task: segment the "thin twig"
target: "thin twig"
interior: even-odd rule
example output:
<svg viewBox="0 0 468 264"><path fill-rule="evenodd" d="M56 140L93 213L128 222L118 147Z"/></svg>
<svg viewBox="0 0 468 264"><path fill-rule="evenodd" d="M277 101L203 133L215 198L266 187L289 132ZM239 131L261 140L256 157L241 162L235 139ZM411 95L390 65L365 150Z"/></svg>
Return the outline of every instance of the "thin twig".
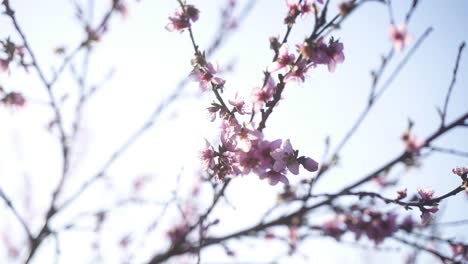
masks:
<svg viewBox="0 0 468 264"><path fill-rule="evenodd" d="M444 126L448 108L450 97L452 93L453 88L456 82L457 75L459 64L463 50L465 46L465 42L462 42L459 47L457 56L454 68L453 70L452 79L448 88L446 96L441 115L441 126Z"/></svg>

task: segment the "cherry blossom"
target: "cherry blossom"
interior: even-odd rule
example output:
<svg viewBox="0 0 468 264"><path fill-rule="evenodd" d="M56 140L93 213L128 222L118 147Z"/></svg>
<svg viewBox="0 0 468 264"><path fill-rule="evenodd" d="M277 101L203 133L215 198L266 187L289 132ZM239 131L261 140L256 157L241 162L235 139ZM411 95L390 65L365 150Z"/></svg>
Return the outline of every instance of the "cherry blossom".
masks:
<svg viewBox="0 0 468 264"><path fill-rule="evenodd" d="M205 68L198 67L190 74L191 78L195 81L199 82L199 87L201 91L205 91L209 89L211 83L218 86L223 86L225 82L222 78L216 76L214 75L218 72L218 68L217 65L214 65L210 63L208 63Z"/></svg>
<svg viewBox="0 0 468 264"><path fill-rule="evenodd" d="M312 65L307 65L306 61L303 59L302 59L294 65L290 72L285 76L285 80L286 82L293 81L300 81L304 82L305 80L305 75L309 69L310 67L311 69Z"/></svg>
<svg viewBox="0 0 468 264"><path fill-rule="evenodd" d="M410 35L408 34L406 25L404 24L396 25L392 24L390 27L390 39L395 49L398 51L403 50L406 45L410 43L411 39L412 39Z"/></svg>
<svg viewBox="0 0 468 264"><path fill-rule="evenodd" d="M438 207L439 206L434 206L429 209L422 209L421 218L422 224L425 225L429 223L432 219L433 218L433 214L437 212L439 210Z"/></svg>
<svg viewBox="0 0 468 264"><path fill-rule="evenodd" d="M418 188L417 190L419 195L423 201L427 201L432 199L433 197L434 191L430 188Z"/></svg>
<svg viewBox="0 0 468 264"><path fill-rule="evenodd" d="M289 184L289 180L287 178L283 173L272 170L270 170L266 172L259 175L260 179L267 179L270 185L275 185L279 182L281 182L287 185Z"/></svg>
<svg viewBox="0 0 468 264"><path fill-rule="evenodd" d="M183 32L184 28L189 28L191 25L190 21L195 22L198 20L199 16L199 10L197 9L192 5L184 5L182 10L177 10L173 15L169 17L170 23L166 25L166 29L169 31L176 31Z"/></svg>
<svg viewBox="0 0 468 264"><path fill-rule="evenodd" d="M281 172L282 171L287 167L291 173L295 174L296 176L299 172L299 163L297 159L297 155L293 148L292 147L290 142L288 138L284 143L283 142L282 148L278 148L275 150L271 152L271 156L273 157L275 161L273 166L273 170L277 172Z"/></svg>
<svg viewBox="0 0 468 264"><path fill-rule="evenodd" d="M9 92L5 97L0 100L0 102L6 105L7 106L21 107L25 106L26 102L26 101L22 94L18 92Z"/></svg>
<svg viewBox="0 0 468 264"><path fill-rule="evenodd" d="M272 79L270 75L264 87L259 87L254 89L252 93L252 99L253 109L255 112L259 112L261 108L263 108L266 102L268 102L273 96L275 85L273 78Z"/></svg>
<svg viewBox="0 0 468 264"><path fill-rule="evenodd" d="M271 64L268 68L269 73L270 72L274 72L294 63L295 58L295 54L289 54L288 51L288 46L287 44L283 44L279 50L279 55L278 59Z"/></svg>
<svg viewBox="0 0 468 264"><path fill-rule="evenodd" d="M215 155L215 152L213 148L207 140L205 140L205 146L200 152L200 159L202 160L203 168L206 169L211 169L214 167L215 163L214 159Z"/></svg>

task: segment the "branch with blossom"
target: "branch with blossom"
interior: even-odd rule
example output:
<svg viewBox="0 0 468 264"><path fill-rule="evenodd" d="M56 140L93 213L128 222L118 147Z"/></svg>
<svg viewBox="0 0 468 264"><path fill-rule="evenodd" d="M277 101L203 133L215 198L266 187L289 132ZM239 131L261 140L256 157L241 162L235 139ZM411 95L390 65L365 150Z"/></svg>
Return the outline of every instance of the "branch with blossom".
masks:
<svg viewBox="0 0 468 264"><path fill-rule="evenodd" d="M436 204L442 200L462 192L466 187L466 178L461 186L442 196L433 199L433 191L429 189L418 189L421 202L405 202L401 201L406 195L406 190L398 193L399 197L395 199L389 199L379 194L371 192L351 192L351 190L379 176L383 171L387 171L399 163L407 163L409 158L419 155L419 151L431 142L452 129L463 125L468 116L464 114L452 123L443 126L424 141L418 139L410 132L411 126L403 137L406 148L405 152L385 165L381 168L358 181L344 188L335 195L324 195L328 199L308 206L311 199L319 197L311 194L311 186L303 201L303 205L299 210L281 217L223 237L200 239L199 245L186 246L185 252L200 252L201 247L224 242L226 240L243 236L255 236L258 232L267 230L272 227L286 225L291 229L294 222L302 223L307 214L322 206L331 205L333 201L339 197L348 195L369 196L400 205L406 208L416 207L421 210L423 222L428 222L430 215L438 210ZM310 39L305 40L305 45L298 47L301 52L297 59L295 55L289 53L287 44L279 45L276 39L271 40L272 46L275 51L275 57L265 76L264 87L272 82L265 90L257 89L255 95L264 100L267 110L263 111L261 102L254 105L254 109L259 109L262 114L262 118L257 131L263 132L266 121L281 98L281 94L287 82L293 80L305 81L304 73L311 67L320 64L328 64L329 71L333 71L336 63L343 63L342 44L331 39L329 45L325 45L319 36L326 29L316 25ZM231 124L236 118L227 108L225 104L218 105L214 104L209 110L214 114L218 111L224 110L227 114L220 114L221 119L227 115L228 124L224 124L221 140L222 144L217 152L207 141L207 147L202 153L202 159L208 172L223 181L226 175L237 175L243 173L242 167L231 167L238 159L240 165L242 159L234 156L224 156L224 152L237 152L237 138L233 139L231 134L244 134L249 141L243 151L248 151L256 147L253 143L264 135L259 136L254 130L243 132L232 127L239 126L237 121ZM270 165L277 172L286 168L294 174L298 174L298 166L297 153L291 146L288 139L283 146L279 148L280 141L274 141L267 147L272 159ZM390 76L381 89L376 92L376 86L378 78L387 64L387 59L383 60L379 75L375 75L368 106L351 130L339 146L337 152L341 149L358 127L375 101L390 84L406 63L414 51L411 51ZM391 236L397 230L388 221L393 223L396 215L388 215L381 219L382 225L390 227L387 233L378 234L368 233L369 238L379 243L387 236ZM393 29L391 36L397 50L402 48L408 42L406 31L398 31ZM288 35L295 19L301 11L301 1L297 4L290 1L288 5L292 16L285 20L288 25ZM175 252L169 251L155 256L150 263L158 263L171 257ZM256 167L263 162L253 154L247 157L246 166ZM276 86L270 79L270 72L286 69L286 73L278 76L279 81ZM190 24L188 28L191 41L196 53L199 53ZM289 185L288 179L280 175L272 177L274 184L279 181ZM407 23L416 6L415 2L405 18ZM413 50L418 48L422 40L431 32L430 28L417 43ZM309 45L308 41L313 41L318 39L317 43ZM314 167L312 171L317 170L318 165L315 161ZM410 229L407 224L402 224L402 228ZM221 103L220 94L216 93L216 97ZM247 169L245 173L250 173L252 169ZM185 5L180 2L183 11ZM393 49L388 56L393 56ZM254 120L253 114L250 123ZM268 96L273 98L270 102ZM219 161L214 159L219 156ZM375 215L382 216L379 212ZM218 163L222 167L216 167ZM359 231L359 225L355 227ZM327 0L324 10L328 4ZM323 174L324 170L318 173Z"/></svg>

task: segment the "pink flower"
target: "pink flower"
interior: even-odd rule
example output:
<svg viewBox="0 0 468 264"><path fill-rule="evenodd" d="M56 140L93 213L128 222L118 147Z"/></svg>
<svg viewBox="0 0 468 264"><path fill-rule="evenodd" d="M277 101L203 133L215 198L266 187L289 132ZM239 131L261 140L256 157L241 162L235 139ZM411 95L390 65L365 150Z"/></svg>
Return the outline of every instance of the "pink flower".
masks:
<svg viewBox="0 0 468 264"><path fill-rule="evenodd" d="M186 19L180 11L179 11L174 14L174 15L169 17L170 23L166 25L165 29L172 32L175 31L179 31L181 32L186 28L190 27L190 23L188 19Z"/></svg>
<svg viewBox="0 0 468 264"><path fill-rule="evenodd" d="M305 80L305 74L311 66L312 65L307 65L306 61L305 60L301 60L295 64L290 72L286 75L285 80L286 82L293 81L300 81L304 82Z"/></svg>
<svg viewBox="0 0 468 264"><path fill-rule="evenodd" d="M203 168L206 170L209 169L213 169L215 162L214 158L215 156L215 152L213 148L207 140L205 140L205 146L200 152L200 158L202 161Z"/></svg>
<svg viewBox="0 0 468 264"><path fill-rule="evenodd" d="M312 13L313 10L312 5L312 0L305 0L299 7L299 11L301 12L301 16L302 18L306 18L309 13Z"/></svg>
<svg viewBox="0 0 468 264"><path fill-rule="evenodd" d="M433 197L434 191L430 188L419 188L417 189L418 193L423 201L428 201L432 199Z"/></svg>
<svg viewBox="0 0 468 264"><path fill-rule="evenodd" d="M291 255L296 251L299 238L298 231L299 227L295 225L291 225L293 226L288 226L289 234L289 255Z"/></svg>
<svg viewBox="0 0 468 264"><path fill-rule="evenodd" d="M170 23L166 25L166 29L169 31L178 31L182 32L185 28L189 28L191 26L190 21L194 22L198 20L199 16L199 10L197 9L192 5L184 5L182 10L177 10L173 15L169 17Z"/></svg>
<svg viewBox="0 0 468 264"><path fill-rule="evenodd" d="M221 125L221 142L222 142L224 147L225 147L230 151L235 151L237 147L236 134L238 130L242 127L238 124L237 119L233 118L232 118L228 120L224 119Z"/></svg>
<svg viewBox="0 0 468 264"><path fill-rule="evenodd" d="M322 229L325 235L330 236L336 239L337 241L340 240L341 236L345 233L343 220L339 217L335 217L332 219L327 221L323 224Z"/></svg>
<svg viewBox="0 0 468 264"><path fill-rule="evenodd" d="M289 9L291 10L295 10L299 8L298 2L295 0L287 0L286 2Z"/></svg>
<svg viewBox="0 0 468 264"><path fill-rule="evenodd" d="M214 75L218 72L217 65L213 66L214 65L210 63L209 62L205 68L198 68L192 72L190 76L194 80L199 82L199 86L201 91L206 91L211 83L215 85L221 86L224 85L225 81L224 80Z"/></svg>
<svg viewBox="0 0 468 264"><path fill-rule="evenodd" d="M237 145L238 148L244 151L248 151L250 150L252 145L252 141L257 140L262 138L263 136L262 132L259 131L255 129L249 129L245 127L241 127L236 133L236 137Z"/></svg>
<svg viewBox="0 0 468 264"><path fill-rule="evenodd" d="M258 157L254 151L245 152L241 151L240 153L239 151L238 157L239 167L243 175L247 175L251 170L256 168L260 165L260 161Z"/></svg>
<svg viewBox="0 0 468 264"><path fill-rule="evenodd" d="M24 107L26 103L26 101L22 94L17 92L9 92L5 97L0 100L0 102L8 106L20 107Z"/></svg>
<svg viewBox="0 0 468 264"><path fill-rule="evenodd" d="M413 134L409 132L405 132L402 137L402 139L406 147L406 151L413 154L418 155L419 155L420 149L425 146L425 141L422 140Z"/></svg>
<svg viewBox="0 0 468 264"><path fill-rule="evenodd" d="M405 24L403 24L396 26L393 23L390 27L390 38L393 45L396 50L399 51L403 49L411 40L411 36L407 33L407 29Z"/></svg>
<svg viewBox="0 0 468 264"><path fill-rule="evenodd" d="M366 234L369 239L374 240L375 244L379 244L386 238L392 236L392 234L399 230L396 221L397 215L393 213L389 213L384 216L380 214L380 217L372 220L366 230ZM371 213L371 218L375 218L374 217Z"/></svg>
<svg viewBox="0 0 468 264"><path fill-rule="evenodd" d="M306 50L307 53L312 61L317 64L324 64L328 65L329 72L334 72L337 64L343 63L345 58L343 51L344 48L342 42L336 41L332 38L329 43L328 46L323 42L323 38L320 38L316 44L316 49L315 53ZM302 47L303 51L306 47Z"/></svg>
<svg viewBox="0 0 468 264"><path fill-rule="evenodd" d="M281 172L282 171L287 167L292 174L297 175L299 172L299 163L296 156L297 156L297 152L293 149L290 143L289 139L288 139L283 143L282 148L278 148L272 152L271 151L271 155L275 161L273 165L273 170L277 172Z"/></svg>
<svg viewBox="0 0 468 264"><path fill-rule="evenodd" d="M275 161L271 155L271 151L272 152L281 146L282 141L281 139L277 139L277 140L271 142L266 140L260 141L257 146L256 149L256 154L257 154L260 161L260 164L261 168L265 169L271 169Z"/></svg>
<svg viewBox="0 0 468 264"><path fill-rule="evenodd" d="M400 190L397 191L397 200L399 200L403 199L407 197L407 188Z"/></svg>
<svg viewBox="0 0 468 264"><path fill-rule="evenodd" d="M314 160L312 158L306 157L300 157L299 160L301 164L304 168L310 172L313 172L318 170L318 163Z"/></svg>
<svg viewBox="0 0 468 264"><path fill-rule="evenodd" d="M213 105L207 108L208 112L208 115L211 122L213 122L216 118L217 113L220 109L220 106L216 105Z"/></svg>
<svg viewBox="0 0 468 264"><path fill-rule="evenodd" d="M421 216L422 224L425 225L429 223L432 219L433 218L433 214L437 212L438 210L438 206L434 206L429 209L423 209L422 212Z"/></svg>
<svg viewBox="0 0 468 264"><path fill-rule="evenodd" d="M257 88L253 90L252 98L253 104L253 109L255 112L259 112L261 108L265 105L265 103L269 101L273 96L275 85L273 78L270 76L267 81L266 85L262 88Z"/></svg>
<svg viewBox="0 0 468 264"><path fill-rule="evenodd" d="M128 15L128 9L127 5L121 2L120 2L116 4L114 8L115 8L116 11L120 13L123 17L124 18L126 18Z"/></svg>
<svg viewBox="0 0 468 264"><path fill-rule="evenodd" d="M452 257L455 259L456 258L460 258L463 260L468 260L468 245L460 243L451 243L450 245L452 253Z"/></svg>
<svg viewBox="0 0 468 264"><path fill-rule="evenodd" d="M411 215L407 215L404 219L402 223L399 226L399 228L409 233L412 232L413 229L415 224L413 218L412 219Z"/></svg>
<svg viewBox="0 0 468 264"><path fill-rule="evenodd" d="M278 182L282 182L284 184L288 185L289 183L289 182L285 175L284 176L281 172L273 171L275 170L271 170L267 172L265 172L259 175L260 179L268 179L269 184L273 186L277 184Z"/></svg>
<svg viewBox="0 0 468 264"><path fill-rule="evenodd" d="M235 98L232 100L228 100L229 104L232 104L230 105L234 106L234 110L241 115L248 114L250 114L244 101L242 98L238 97L238 93L236 93Z"/></svg>
<svg viewBox="0 0 468 264"><path fill-rule="evenodd" d="M283 44L279 50L279 55L278 59L271 64L268 68L268 72L273 72L281 69L293 63L294 63L295 58L295 54L289 54L288 51L288 46L287 44Z"/></svg>
<svg viewBox="0 0 468 264"><path fill-rule="evenodd" d="M196 22L198 20L200 11L192 5L184 5L185 13L185 14L192 22Z"/></svg>
<svg viewBox="0 0 468 264"><path fill-rule="evenodd" d="M463 177L467 177L468 171L468 167L461 167L459 168L455 168L451 171L455 174L463 178Z"/></svg>
<svg viewBox="0 0 468 264"><path fill-rule="evenodd" d="M189 230L189 226L186 224L179 224L167 232L167 235L171 241L172 245L182 242L186 235Z"/></svg>
<svg viewBox="0 0 468 264"><path fill-rule="evenodd" d="M5 59L0 59L0 71L7 72L8 72L9 68L9 65L10 61Z"/></svg>
<svg viewBox="0 0 468 264"><path fill-rule="evenodd" d="M329 62L328 63L328 68L330 72L334 72L337 64L339 64L343 63L345 58L344 56L343 49L344 49L343 44L337 41L332 41L334 42L331 42L328 48L328 54L330 58Z"/></svg>

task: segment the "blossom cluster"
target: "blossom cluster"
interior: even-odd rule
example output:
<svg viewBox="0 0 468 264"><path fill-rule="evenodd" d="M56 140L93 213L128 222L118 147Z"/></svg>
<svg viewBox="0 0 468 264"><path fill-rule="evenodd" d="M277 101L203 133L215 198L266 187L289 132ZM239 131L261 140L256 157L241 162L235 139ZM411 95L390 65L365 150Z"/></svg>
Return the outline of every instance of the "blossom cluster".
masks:
<svg viewBox="0 0 468 264"><path fill-rule="evenodd" d="M293 149L289 139L283 141L279 139L272 141L265 140L262 132L249 127L244 124L240 125L235 117L228 118L222 120L221 138L221 144L216 151L207 141L205 147L201 152L201 157L205 169L216 175L219 179L223 180L227 177L231 178L240 175L247 175L252 172L258 175L260 179L267 179L271 185L275 185L279 182L289 185L289 181L286 176L288 172L298 176L300 165L307 170L312 172L318 170L318 163L309 157L299 156L298 151Z"/></svg>
<svg viewBox="0 0 468 264"><path fill-rule="evenodd" d="M195 22L198 20L199 16L199 10L192 5L184 4L182 4L180 9L177 10L173 15L169 17L170 23L166 25L166 29L170 31L176 31L183 32L183 30L190 27L191 26L191 22Z"/></svg>
<svg viewBox="0 0 468 264"><path fill-rule="evenodd" d="M24 48L23 46L19 46L17 45L8 38L4 40L0 40L1 49L1 53L0 54L3 53L4 57L0 56L0 73L3 72L9 72L9 68L11 63L16 60L17 61L19 65L23 66L26 71L28 66L24 59L25 54L24 52Z"/></svg>
<svg viewBox="0 0 468 264"><path fill-rule="evenodd" d="M460 243L453 243L449 246L451 246L451 249L453 256L454 259L459 260L468 261L468 245Z"/></svg>
<svg viewBox="0 0 468 264"><path fill-rule="evenodd" d="M17 92L10 92L6 94L5 95L4 97L0 99L0 103L1 103L7 106L17 107L21 107L25 106L26 102L26 100L21 93ZM1 92L0 94L1 96Z"/></svg>
<svg viewBox="0 0 468 264"><path fill-rule="evenodd" d="M276 86L270 75L263 87L254 89L252 96L252 107L248 107L246 102L236 94L235 98L228 101L230 110L220 95L224 88L225 80L218 76L219 72L216 64L207 61L204 53L199 51L194 43L196 58L192 60L193 70L190 77L198 83L201 91L212 90L216 96L217 101L207 108L211 121L215 120L218 115L221 120L221 128L220 145L215 149L207 140L205 147L200 154L204 169L221 180L251 173L257 174L260 179L267 179L271 185L275 185L279 182L290 184L286 174L290 172L295 175L299 174L300 165L309 171L317 171L318 163L309 157L299 156L298 151L294 150L289 140L278 139L273 141L266 140L261 129L256 129L252 119L248 122L243 122L237 118L243 115L252 114L251 109L255 112L260 111L266 104L272 100ZM336 52L342 52L342 47L337 42L331 41L329 46L324 44L318 47L316 51L318 55L313 61L307 56L295 62L295 56L287 53L287 45L282 45L280 56L270 71L275 71L285 67L289 68L287 79L304 79L304 72L314 64L334 64L343 61L343 56L336 56ZM194 22L198 19L199 11L193 5L181 4L181 8L173 16L169 17L170 22L165 28L171 31L180 31L191 26L190 21ZM299 9L305 12L306 7L303 3Z"/></svg>
<svg viewBox="0 0 468 264"><path fill-rule="evenodd" d="M421 213L421 219L423 224L427 224L428 223L432 220L433 216L433 214L437 212L439 209L436 203L428 209L424 207L420 207ZM418 188L418 195L420 196L420 200L423 202L427 202L433 199L433 197L434 191L430 188Z"/></svg>
<svg viewBox="0 0 468 264"><path fill-rule="evenodd" d="M460 168L455 168L451 171L455 174L459 176L463 179L466 179L468 176L468 167L458 167Z"/></svg>
<svg viewBox="0 0 468 264"><path fill-rule="evenodd" d="M416 156L420 154L420 150L425 146L426 142L417 137L417 136L408 129L408 130L404 132L401 138L405 146L407 152Z"/></svg>
<svg viewBox="0 0 468 264"><path fill-rule="evenodd" d="M226 81L216 75L218 72L218 66L215 64L206 61L204 54L197 54L195 59L192 62L194 69L190 75L191 79L199 83L200 92L207 91L211 87L215 89L222 89Z"/></svg>
<svg viewBox="0 0 468 264"><path fill-rule="evenodd" d="M288 70L285 76L285 81L305 81L305 74L311 69L319 65L327 65L330 72L334 72L337 64L343 63L345 58L343 51L344 47L342 43L332 38L326 44L322 37L315 41L306 40L304 43L296 45L296 49L299 54L296 59L296 54L290 54L288 44L282 44L278 51L278 58L273 63L269 65L268 70L270 72L274 72L284 68ZM274 43L278 42L276 38L271 38L272 47L274 47Z"/></svg>
<svg viewBox="0 0 468 264"><path fill-rule="evenodd" d="M392 236L396 232L400 230L411 232L415 225L415 223L410 215L406 216L402 221L397 221L397 214L390 212L383 213L370 209L362 209L345 215L341 215L325 222L322 226L324 234L333 237L338 240L348 231L353 232L357 241L364 235L370 240L374 241L376 245L381 243L387 238Z"/></svg>
<svg viewBox="0 0 468 264"><path fill-rule="evenodd" d="M305 18L310 14L317 11L317 7L314 2L316 1L311 0L306 0L302 1L292 0L287 0L286 2L289 10L288 11L288 15L285 20L285 23L290 24L294 23L296 17L300 14L302 18ZM323 0L317 0L318 3L323 4Z"/></svg>

